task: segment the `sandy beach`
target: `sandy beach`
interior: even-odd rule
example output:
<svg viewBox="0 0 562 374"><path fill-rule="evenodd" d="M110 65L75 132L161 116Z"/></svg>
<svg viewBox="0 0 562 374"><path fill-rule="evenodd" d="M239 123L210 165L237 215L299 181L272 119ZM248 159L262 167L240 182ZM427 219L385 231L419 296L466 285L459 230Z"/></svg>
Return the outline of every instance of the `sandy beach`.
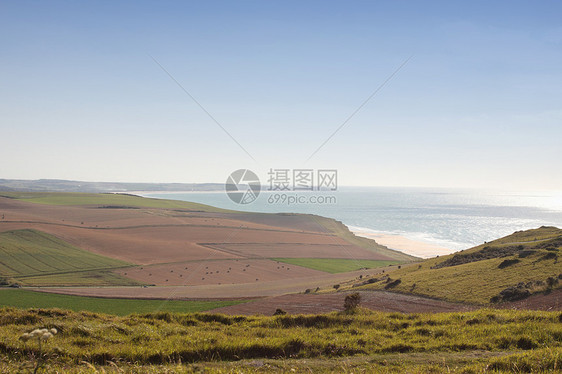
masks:
<svg viewBox="0 0 562 374"><path fill-rule="evenodd" d="M394 234L380 233L365 231L358 228L350 227L350 229L355 235L364 237L375 240L378 243L392 249L411 255L423 258L430 258L439 255L447 255L456 251L453 249L447 248L423 241L413 240L400 235Z"/></svg>

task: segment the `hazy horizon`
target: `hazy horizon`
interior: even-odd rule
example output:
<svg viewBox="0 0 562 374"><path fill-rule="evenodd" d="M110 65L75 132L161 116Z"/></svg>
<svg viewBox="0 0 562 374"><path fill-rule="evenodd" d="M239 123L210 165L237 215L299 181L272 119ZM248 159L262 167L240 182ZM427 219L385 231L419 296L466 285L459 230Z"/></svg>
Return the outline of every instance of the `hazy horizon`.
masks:
<svg viewBox="0 0 562 374"><path fill-rule="evenodd" d="M387 3L318 1L273 3L269 2L97 2L93 3L8 1L0 3L0 39L4 48L0 76L1 148L0 178L157 183L223 183L232 171L246 167L263 175L270 168L303 169L337 169L340 186L502 189L507 191L562 190L560 167L562 128L562 30L559 19L562 4L519 1L453 3L444 1Z"/></svg>

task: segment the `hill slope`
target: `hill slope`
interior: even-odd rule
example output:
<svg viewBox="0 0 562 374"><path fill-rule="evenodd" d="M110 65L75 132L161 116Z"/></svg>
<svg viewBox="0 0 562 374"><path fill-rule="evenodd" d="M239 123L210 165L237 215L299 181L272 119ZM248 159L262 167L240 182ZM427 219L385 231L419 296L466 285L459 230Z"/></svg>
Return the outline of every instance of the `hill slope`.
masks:
<svg viewBox="0 0 562 374"><path fill-rule="evenodd" d="M2 197L39 204L76 206L79 205L98 205L110 207L140 207L153 208L176 209L183 209L206 212L230 212L226 210L202 204L176 200L146 198L134 195L127 194L105 193L85 193L63 192L37 192L1 191L0 197Z"/></svg>
<svg viewBox="0 0 562 374"><path fill-rule="evenodd" d="M411 265L395 271L373 283L365 286L365 288L385 289L398 292L415 294L438 298L450 301L484 304L491 302L513 301L524 298L531 294L561 287L562 264L559 260L562 247L562 230L554 227L541 227L541 228L519 232L482 245L446 256L430 259L418 264Z"/></svg>

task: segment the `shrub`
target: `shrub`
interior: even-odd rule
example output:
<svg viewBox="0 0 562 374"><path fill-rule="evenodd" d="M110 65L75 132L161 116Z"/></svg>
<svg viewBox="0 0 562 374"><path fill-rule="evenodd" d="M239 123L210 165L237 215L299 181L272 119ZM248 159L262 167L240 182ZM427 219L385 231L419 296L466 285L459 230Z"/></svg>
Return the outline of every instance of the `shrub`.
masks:
<svg viewBox="0 0 562 374"><path fill-rule="evenodd" d="M333 288L336 290L338 290L340 288L340 284L336 284L332 286L334 287Z"/></svg>
<svg viewBox="0 0 562 374"><path fill-rule="evenodd" d="M532 250L525 250L523 251L522 251L517 255L521 258L525 258L530 256L536 253L536 251Z"/></svg>
<svg viewBox="0 0 562 374"><path fill-rule="evenodd" d="M530 350L528 349L533 349L537 347L537 344L531 339L527 337L522 337L517 340L516 344L519 349Z"/></svg>
<svg viewBox="0 0 562 374"><path fill-rule="evenodd" d="M517 286L512 286L508 287L500 292L499 295L493 297L489 300L493 303L496 303L502 301L515 301L520 300L526 298L532 294L522 283Z"/></svg>
<svg viewBox="0 0 562 374"><path fill-rule="evenodd" d="M359 305L361 301L361 297L359 293L352 293L354 294L347 295L344 300L344 307L345 311L351 311L357 308Z"/></svg>
<svg viewBox="0 0 562 374"><path fill-rule="evenodd" d="M499 270L500 269L502 269L520 262L520 260L518 259L507 259L503 261L498 265Z"/></svg>
<svg viewBox="0 0 562 374"><path fill-rule="evenodd" d="M549 277L548 279L547 277L547 285L550 289L551 288L555 286L558 285L559 281L557 278L553 277Z"/></svg>
<svg viewBox="0 0 562 374"><path fill-rule="evenodd" d="M401 283L401 280L399 279L397 279L393 281L386 284L384 288L387 289L393 288L395 287Z"/></svg>
<svg viewBox="0 0 562 374"><path fill-rule="evenodd" d="M273 315L275 316L280 315L286 315L287 313L286 311L280 308L277 308Z"/></svg>
<svg viewBox="0 0 562 374"><path fill-rule="evenodd" d="M554 259L556 262L558 257L556 253L552 252L548 252L550 253L546 253L545 255L538 259L538 261L545 260L549 260Z"/></svg>

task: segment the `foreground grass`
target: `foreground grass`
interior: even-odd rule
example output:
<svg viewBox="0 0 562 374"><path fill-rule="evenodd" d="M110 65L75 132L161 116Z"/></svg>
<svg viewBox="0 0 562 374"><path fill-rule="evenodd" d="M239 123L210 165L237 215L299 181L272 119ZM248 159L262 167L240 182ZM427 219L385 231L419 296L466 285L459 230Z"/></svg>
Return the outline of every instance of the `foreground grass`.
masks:
<svg viewBox="0 0 562 374"><path fill-rule="evenodd" d="M118 299L100 298L76 296L53 294L17 289L0 289L0 307L33 308L61 308L79 312L83 311L112 314L122 316L134 313L147 313L156 311L171 312L199 312L227 306L234 305L244 302L240 300L220 301L192 301L170 300L152 300Z"/></svg>
<svg viewBox="0 0 562 374"><path fill-rule="evenodd" d="M357 373L460 373L464 374L481 373L559 373L562 350L549 348L517 353L475 351L469 352L457 352L366 355L347 357L305 359L245 359L234 361L216 361L192 363L175 363L159 365L145 365L137 363L115 363L109 360L106 365L92 364L85 361L78 364L63 364L51 361L47 365L49 372L82 374L87 373L142 373L146 374L167 373L207 373L212 374L237 373ZM6 373L21 372L23 368L31 368L32 362L5 358L0 360L0 372Z"/></svg>
<svg viewBox="0 0 562 374"><path fill-rule="evenodd" d="M43 347L48 368L68 372L84 373L102 369L106 372L127 372L150 373L164 372L177 373L195 372L203 369L207 372L325 372L481 372L486 371L559 372L562 356L562 314L558 312L535 312L482 310L475 312L443 314L407 314L373 312L361 310L351 314L333 313L327 315L259 317L231 317L222 315L161 313L139 314L123 317L50 309L17 310L8 308L0 310L0 372L14 372L39 354L38 348L33 342L25 344L17 339L24 333L38 327L55 328L60 332Z"/></svg>
<svg viewBox="0 0 562 374"><path fill-rule="evenodd" d="M398 261L368 260L340 259L314 258L274 258L273 260L281 262L300 266L330 273L337 273L348 272L368 268L368 269L382 267L402 263Z"/></svg>

